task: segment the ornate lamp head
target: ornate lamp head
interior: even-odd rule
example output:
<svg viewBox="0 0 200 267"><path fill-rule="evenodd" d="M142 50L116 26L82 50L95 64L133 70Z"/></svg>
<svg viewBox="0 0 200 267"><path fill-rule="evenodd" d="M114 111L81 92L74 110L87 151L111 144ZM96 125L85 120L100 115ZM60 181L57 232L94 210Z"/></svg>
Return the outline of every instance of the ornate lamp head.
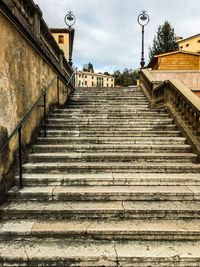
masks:
<svg viewBox="0 0 200 267"><path fill-rule="evenodd" d="M142 12L138 17L138 22L141 26L145 26L149 23L150 19L148 13L147 15L146 11L142 11Z"/></svg>
<svg viewBox="0 0 200 267"><path fill-rule="evenodd" d="M74 25L76 21L76 17L73 15L72 11L69 11L66 15L64 19L66 25L70 28Z"/></svg>

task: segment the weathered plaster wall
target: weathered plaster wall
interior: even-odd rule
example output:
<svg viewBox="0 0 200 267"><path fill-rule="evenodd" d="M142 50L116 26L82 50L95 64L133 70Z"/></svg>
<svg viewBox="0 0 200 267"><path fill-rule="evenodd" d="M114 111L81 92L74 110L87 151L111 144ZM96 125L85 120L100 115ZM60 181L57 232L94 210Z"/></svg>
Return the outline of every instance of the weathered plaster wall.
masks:
<svg viewBox="0 0 200 267"><path fill-rule="evenodd" d="M54 71L37 52L34 48L8 20L1 12L0 15L0 29L1 33L0 44L0 125L6 128L9 135L18 123L38 98L44 88L44 86L50 83L56 75ZM30 144L32 134L39 125L43 114L43 108L37 108L31 116L23 130L23 144ZM12 161L14 153L17 147L17 137L10 144L9 163L2 169L1 165L0 183L2 179L2 176L6 174ZM57 101L57 91L56 80L49 91L48 100L48 107ZM66 99L66 93L64 94L60 93L60 102L64 103Z"/></svg>

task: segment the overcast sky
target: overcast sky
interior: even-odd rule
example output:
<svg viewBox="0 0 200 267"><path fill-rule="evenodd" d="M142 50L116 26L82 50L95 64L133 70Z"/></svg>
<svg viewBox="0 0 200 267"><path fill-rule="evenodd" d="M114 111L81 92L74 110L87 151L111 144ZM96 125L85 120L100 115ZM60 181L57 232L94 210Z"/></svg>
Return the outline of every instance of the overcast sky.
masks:
<svg viewBox="0 0 200 267"><path fill-rule="evenodd" d="M145 28L145 52L146 62L148 62L148 48L152 45L152 41L159 25L163 24L165 20L168 20L174 28L176 34L185 38L200 32L200 0L35 0L42 10L45 20L49 27L65 27L64 21L64 17L68 10L72 10L77 19L75 26L75 39L73 55L73 61L75 66L82 68L83 64L90 62L94 65L95 69L99 71L107 71L112 72L117 69L123 70L125 68L138 68L140 64L141 52L141 28L137 22L137 17L142 10L146 10L150 17L150 22Z"/></svg>

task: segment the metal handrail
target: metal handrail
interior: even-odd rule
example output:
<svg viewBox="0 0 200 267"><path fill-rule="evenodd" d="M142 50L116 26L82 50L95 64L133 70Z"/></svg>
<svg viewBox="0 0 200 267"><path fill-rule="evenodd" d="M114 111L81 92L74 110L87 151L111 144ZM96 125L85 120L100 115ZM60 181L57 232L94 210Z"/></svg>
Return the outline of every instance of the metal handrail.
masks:
<svg viewBox="0 0 200 267"><path fill-rule="evenodd" d="M77 67L72 74L69 80L68 81L67 86L70 84L74 76L77 72Z"/></svg>
<svg viewBox="0 0 200 267"><path fill-rule="evenodd" d="M52 85L57 79L57 101L59 106L59 80L65 81L61 77L55 76L52 81L45 87L44 88L41 94L36 101L15 128L7 139L0 148L0 154L2 153L14 136L18 133L18 143L19 163L19 170L20 188L24 187L23 186L22 171L22 135L21 133L23 125L24 125L31 114L36 107L43 107L44 109L43 122L44 120L44 137L46 137L47 116L46 111L46 97L48 89L52 86ZM73 72L66 86L68 86L69 85L74 74ZM43 97L43 105L39 105L39 103L42 99Z"/></svg>

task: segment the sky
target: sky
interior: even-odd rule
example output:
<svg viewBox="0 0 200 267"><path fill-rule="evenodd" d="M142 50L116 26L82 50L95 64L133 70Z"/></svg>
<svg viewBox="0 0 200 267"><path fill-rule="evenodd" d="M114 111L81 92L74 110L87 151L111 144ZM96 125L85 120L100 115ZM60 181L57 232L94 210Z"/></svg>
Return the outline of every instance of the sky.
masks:
<svg viewBox="0 0 200 267"><path fill-rule="evenodd" d="M152 46L153 39L159 26L163 24L167 19L175 30L176 35L186 38L200 32L200 0L121 0L34 0L40 7L43 13L44 18L48 26L56 28L61 27L65 27L64 18L67 12L72 10L76 17L74 46L73 57L74 66L82 69L83 65L89 62L93 64L96 71L107 71L111 73L116 70L122 70L126 68L136 69L140 67L141 53L141 27L137 22L137 18L142 10L146 10L150 18L150 22L145 28L145 60L147 64L149 60L148 51L150 46Z"/></svg>

